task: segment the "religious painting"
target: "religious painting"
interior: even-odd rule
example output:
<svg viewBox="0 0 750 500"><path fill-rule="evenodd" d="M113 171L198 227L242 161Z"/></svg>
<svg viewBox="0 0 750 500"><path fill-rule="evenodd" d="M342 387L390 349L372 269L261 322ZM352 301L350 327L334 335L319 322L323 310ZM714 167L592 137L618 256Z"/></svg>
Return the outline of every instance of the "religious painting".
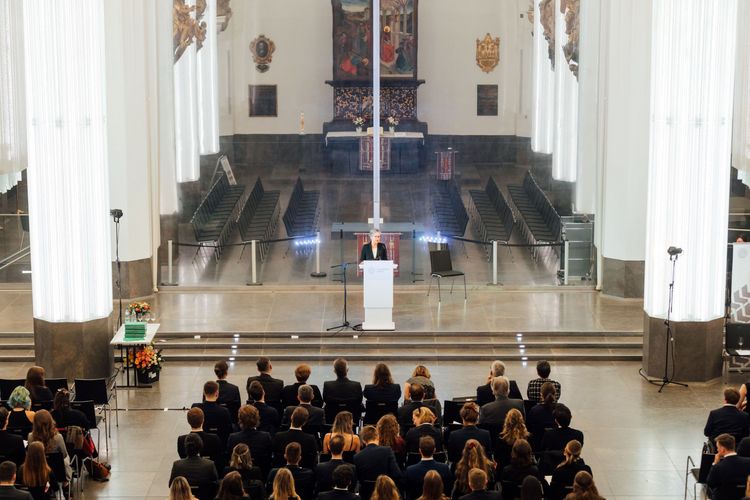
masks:
<svg viewBox="0 0 750 500"><path fill-rule="evenodd" d="M382 0L380 14L381 31L375 38L372 33L372 0L332 0L333 12L333 80L369 81L372 77L372 54L373 40L377 38L380 42L380 69L382 78L417 78L417 0Z"/></svg>
<svg viewBox="0 0 750 500"><path fill-rule="evenodd" d="M481 85L477 85L477 116L498 116L498 85Z"/></svg>
<svg viewBox="0 0 750 500"><path fill-rule="evenodd" d="M277 117L277 85L249 85L249 117Z"/></svg>

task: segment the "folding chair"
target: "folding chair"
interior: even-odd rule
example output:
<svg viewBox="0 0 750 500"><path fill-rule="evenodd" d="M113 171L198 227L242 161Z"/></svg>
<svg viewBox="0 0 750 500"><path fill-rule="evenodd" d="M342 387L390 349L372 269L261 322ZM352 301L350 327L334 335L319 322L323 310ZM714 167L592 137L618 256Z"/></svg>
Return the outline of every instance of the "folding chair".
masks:
<svg viewBox="0 0 750 500"><path fill-rule="evenodd" d="M438 282L439 298L439 303L441 300L440 279L449 277L453 278L451 285L450 293L452 294L453 286L456 277L460 276L463 278L465 297L465 301L467 297L465 275L462 271L453 270L449 248L444 250L438 250L430 251L431 274L431 278L428 290L427 296L429 296L433 278L437 278Z"/></svg>
<svg viewBox="0 0 750 500"><path fill-rule="evenodd" d="M116 424L119 428L119 422L116 380L116 374L109 378L85 379L74 379L74 388L75 400L86 401L92 401L94 405L99 407L99 412L104 414L105 432L105 444L108 456L109 446L109 439L111 436L111 421L110 414L112 410L110 402L114 399Z"/></svg>
<svg viewBox="0 0 750 500"><path fill-rule="evenodd" d="M685 475L684 499L687 499L688 483L688 479L692 476L694 481L693 488L693 498L697 500L697 488L699 484L703 487L704 494L706 490L706 484L707 478L714 460L715 454L713 450L713 445L710 441L704 444L702 452L699 467L695 467L695 463L691 456L687 456Z"/></svg>

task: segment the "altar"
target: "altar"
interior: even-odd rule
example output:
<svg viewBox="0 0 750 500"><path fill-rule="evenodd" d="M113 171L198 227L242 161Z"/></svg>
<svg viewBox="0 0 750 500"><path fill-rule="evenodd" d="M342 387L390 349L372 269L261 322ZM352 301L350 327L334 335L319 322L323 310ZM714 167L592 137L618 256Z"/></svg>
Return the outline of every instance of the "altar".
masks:
<svg viewBox="0 0 750 500"><path fill-rule="evenodd" d="M364 132L358 132L353 131L333 131L325 134L326 156L330 162L332 172L340 175L345 174L366 173L372 171L372 166L368 164L367 159L371 156L366 149L371 148L372 137ZM395 173L413 173L419 171L422 158L425 135L421 132L384 132L381 136L382 146L388 145L381 148L383 163L380 171L389 171Z"/></svg>

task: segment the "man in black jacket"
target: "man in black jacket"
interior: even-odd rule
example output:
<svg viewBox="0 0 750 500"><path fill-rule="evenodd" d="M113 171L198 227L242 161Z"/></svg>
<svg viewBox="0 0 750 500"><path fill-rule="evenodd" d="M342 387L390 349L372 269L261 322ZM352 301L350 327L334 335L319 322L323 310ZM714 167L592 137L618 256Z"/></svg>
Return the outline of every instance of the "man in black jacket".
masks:
<svg viewBox="0 0 750 500"><path fill-rule="evenodd" d="M414 411L420 407L425 406L423 402L424 396L424 389L422 385L413 383L409 386L410 400L406 400L402 406L398 409L397 416L398 421L401 426L411 427L414 425L412 416Z"/></svg>
<svg viewBox="0 0 750 500"><path fill-rule="evenodd" d="M302 364L297 366L294 372L296 380L296 383L284 386L282 394L283 403L284 407L291 406L295 406L297 403L297 394L299 386L306 384L311 374L311 367L306 364ZM322 409L323 401L320 390L317 385L309 384L312 387L314 395L312 402L312 405Z"/></svg>
<svg viewBox="0 0 750 500"><path fill-rule="evenodd" d="M581 431L570 427L572 416L570 409L562 403L557 403L553 412L553 417L557 426L555 429L547 429L543 435L541 451L558 450L562 451L569 441L576 440L583 444L584 442L584 436Z"/></svg>
<svg viewBox="0 0 750 500"><path fill-rule="evenodd" d="M453 476L447 464L437 462L433 457L436 443L432 437L428 436L423 436L419 441L419 449L421 460L417 463L408 467L405 474L407 494L408 499L415 500L422 495L424 477L429 471L434 470L440 474L443 484L443 492L446 496L450 496L453 486Z"/></svg>
<svg viewBox="0 0 750 500"><path fill-rule="evenodd" d="M294 480L295 490L302 500L312 500L314 491L314 476L312 470L299 466L302 452L300 444L296 442L291 442L285 447L284 457L286 461L284 468L288 469L292 474ZM266 488L269 495L273 493L273 483L276 475L279 469L273 469L268 477Z"/></svg>
<svg viewBox="0 0 750 500"><path fill-rule="evenodd" d="M284 385L283 380L273 378L271 375L273 367L269 358L265 357L260 357L256 363L257 368L259 372L259 376L252 376L247 379L246 386L250 400L254 399L250 393L250 386L253 381L259 381L263 387L265 394L265 401L274 405L281 405L282 393Z"/></svg>
<svg viewBox="0 0 750 500"><path fill-rule="evenodd" d="M5 461L0 464L0 498L12 500L33 500L32 495L27 491L18 490L15 487L17 467L12 461Z"/></svg>
<svg viewBox="0 0 750 500"><path fill-rule="evenodd" d="M9 412L5 407L0 407L0 435L0 455L20 466L25 461L26 453L26 449L24 445L23 438L17 435L7 432L7 428Z"/></svg>
<svg viewBox="0 0 750 500"><path fill-rule="evenodd" d="M291 415L295 408L300 407L305 408L308 412L309 416L306 425L309 426L319 427L325 424L325 414L323 409L313 406L311 403L314 396L314 392L311 386L305 384L300 386L299 385L297 397L299 404L295 406L287 406L282 419L282 425L288 425L291 419Z"/></svg>
<svg viewBox="0 0 750 500"><path fill-rule="evenodd" d="M369 500L374 487L374 483L379 475L387 475L398 485L401 479L402 475L401 471L397 463L393 452L390 447L378 445L378 433L374 426L369 425L364 427L359 437L366 446L354 456L354 463L356 470L360 494L363 500Z"/></svg>
<svg viewBox="0 0 750 500"><path fill-rule="evenodd" d="M488 480L486 472L482 469L474 468L469 471L468 478L468 485L471 493L460 497L460 500L502 500L503 498L500 492L496 491L488 491L486 490Z"/></svg>
<svg viewBox="0 0 750 500"><path fill-rule="evenodd" d="M218 479L217 469L211 460L199 456L202 450L203 442L198 434L192 433L185 438L184 442L186 458L181 459L174 462L172 468L168 484L171 488L172 481L179 476L183 476L191 486L209 489Z"/></svg>
<svg viewBox="0 0 750 500"><path fill-rule="evenodd" d="M228 409L218 403L219 391L219 386L217 382L211 381L207 381L204 385L203 391L204 403L194 403L192 407L199 407L203 410L204 416L204 421L203 426L211 432L219 436L222 442L222 447L226 444L228 436L232 433L233 429L232 420Z"/></svg>
<svg viewBox="0 0 750 500"><path fill-rule="evenodd" d="M360 382L352 381L347 378L348 370L348 366L346 360L342 358L339 358L334 361L334 371L336 375L336 380L324 382L323 393L323 398L325 403L333 402L331 403L351 402L362 405L362 387Z"/></svg>
<svg viewBox="0 0 750 500"><path fill-rule="evenodd" d="M724 433L731 434L736 440L740 440L748 435L750 431L750 415L738 409L736 406L739 401L739 392L733 388L728 388L724 390L724 405L720 408L711 411L708 417L704 430L704 435L713 440L720 434Z"/></svg>
<svg viewBox="0 0 750 500"><path fill-rule="evenodd" d="M357 500L361 497L351 491L354 487L355 479L354 467L350 464L343 464L337 466L333 471L332 475L333 481L333 489L318 495L318 500Z"/></svg>
<svg viewBox="0 0 750 500"><path fill-rule="evenodd" d="M746 484L747 479L750 474L750 458L740 457L735 453L735 439L731 434L723 433L716 437L717 452L706 482L712 493L712 500L726 500L740 497L738 486Z"/></svg>
<svg viewBox="0 0 750 500"><path fill-rule="evenodd" d="M489 378L487 383L476 388L476 401L479 406L494 401L495 397L492 391L491 382L493 378L505 375L506 368L504 363L496 359L491 365ZM523 399L522 395L516 381L514 380L510 380L509 393L509 398L514 399Z"/></svg>
<svg viewBox="0 0 750 500"><path fill-rule="evenodd" d="M477 427L477 422L479 414L479 408L477 404L473 402L466 402L460 411L463 427L460 429L452 431L449 435L447 445L447 451L448 457L451 463L458 463L462 455L465 444L469 439L476 439L482 446L486 455L490 456L493 451L491 437L489 431Z"/></svg>
<svg viewBox="0 0 750 500"><path fill-rule="evenodd" d="M334 472L340 465L348 465L353 471L355 466L346 463L343 459L343 449L346 441L342 435L337 434L332 436L329 442L329 446L331 457L329 461L320 463L315 467L316 492L320 493L328 491L334 488L335 483ZM349 489L353 492L355 491L356 484L352 479Z"/></svg>
<svg viewBox="0 0 750 500"><path fill-rule="evenodd" d="M509 388L509 380L503 376L493 378L492 385L496 400L481 407L479 417L479 424L497 425L501 427L504 423L506 414L510 409L514 408L518 409L525 418L525 412L522 400L508 398Z"/></svg>
<svg viewBox="0 0 750 500"><path fill-rule="evenodd" d="M318 453L317 441L313 435L305 433L302 428L306 424L308 417L308 413L305 408L297 407L293 412L291 418L291 425L289 431L279 432L273 437L274 461L277 465L283 464L284 454L289 443L296 442L300 444L302 456L300 465L306 468L313 469L317 462L317 451Z"/></svg>
<svg viewBox="0 0 750 500"><path fill-rule="evenodd" d="M204 416L202 409L196 407L190 409L187 413L187 420L191 428L190 434L178 436L177 447L178 455L182 458L186 458L188 455L186 447L186 439L191 435L198 435L201 439L201 446L199 452L203 457L209 457L212 461L223 463L223 455L224 447L220 439L216 434L208 433L203 430Z"/></svg>
<svg viewBox="0 0 750 500"><path fill-rule="evenodd" d="M255 407L248 405L243 405L238 412L238 420L241 431L230 435L227 441L227 455L230 456L234 448L237 444L244 443L252 450L252 455L253 463L262 469L265 478L271 470L272 464L272 457L273 447L271 437L269 433L257 429L259 418L259 412Z"/></svg>
<svg viewBox="0 0 750 500"><path fill-rule="evenodd" d="M275 434L280 424L280 417L278 411L274 408L266 404L264 390L262 385L258 380L251 382L249 389L250 401L249 403L257 409L259 413L260 422L257 429L267 432L272 435Z"/></svg>
<svg viewBox="0 0 750 500"><path fill-rule="evenodd" d="M229 367L226 361L222 360L216 363L214 367L214 372L217 378L216 382L219 386L219 395L217 401L220 404L225 404L229 410L230 408L230 415L236 424L237 415L232 413L232 409L238 410L242 403L241 395L238 386L227 381L228 371Z"/></svg>

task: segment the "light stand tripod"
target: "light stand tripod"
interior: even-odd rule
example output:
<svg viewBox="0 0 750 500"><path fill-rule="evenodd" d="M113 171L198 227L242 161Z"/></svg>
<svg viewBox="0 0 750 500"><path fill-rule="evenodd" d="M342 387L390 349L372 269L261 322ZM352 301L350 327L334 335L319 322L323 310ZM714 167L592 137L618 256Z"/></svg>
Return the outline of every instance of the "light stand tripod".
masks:
<svg viewBox="0 0 750 500"><path fill-rule="evenodd" d="M112 216L116 226L116 261L117 275L116 286L118 290L119 309L118 328L122 325L123 321L122 283L121 282L121 262L119 258L119 237L120 219L123 215L123 211L120 209L110 209L110 215Z"/></svg>
<svg viewBox="0 0 750 500"><path fill-rule="evenodd" d="M344 263L335 266L331 266L331 269L342 268L342 276L344 296L343 315L343 323L329 328L325 331L330 331L335 330L342 331L348 328L354 329L348 320L347 315L347 269L349 265L356 264L355 262L350 262L348 263Z"/></svg>

